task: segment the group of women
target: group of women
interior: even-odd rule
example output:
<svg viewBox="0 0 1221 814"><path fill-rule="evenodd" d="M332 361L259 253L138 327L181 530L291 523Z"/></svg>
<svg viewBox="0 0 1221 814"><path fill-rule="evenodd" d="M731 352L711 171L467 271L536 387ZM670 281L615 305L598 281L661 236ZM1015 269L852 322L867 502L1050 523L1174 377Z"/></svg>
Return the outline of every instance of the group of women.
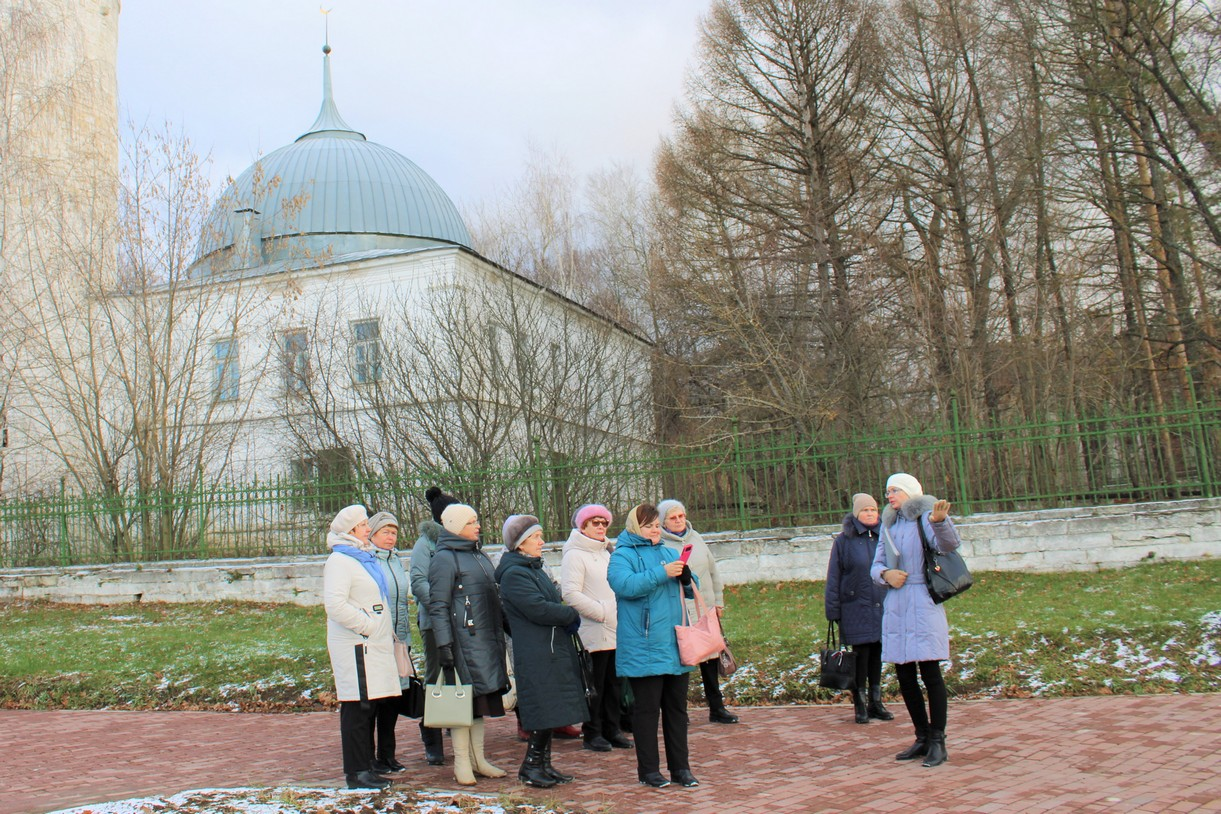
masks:
<svg viewBox="0 0 1221 814"><path fill-rule="evenodd" d="M324 598L328 620L328 643L339 703L344 771L349 788L386 788L388 774L404 769L395 756L395 727L407 678L400 678L394 651L397 642L410 643L409 589L417 599L427 684L445 680L472 686L473 725L450 729L455 781L474 786L477 776L505 776L484 754L484 719L504 715L511 674L505 652L511 652L519 728L526 733L526 752L517 777L523 784L546 788L575 779L552 764L552 737L556 729L580 723L584 749L596 752L635 748L638 782L653 787L700 785L690 768L687 740L688 667L680 661L675 631L698 584L709 592L713 607L724 609L723 588L711 551L687 521L685 506L674 500L634 506L613 546L608 534L614 516L603 504L579 507L563 555L559 585L544 566L542 525L534 515L511 515L502 526L503 553L495 566L480 546L481 525L476 510L433 487L425 495L433 518L422 523L406 570L395 548L400 523L385 511L368 518L363 506L348 506L335 517L327 540L332 552L324 567ZM724 707L715 659L700 666L712 722L736 723L738 719ZM445 763L442 731L419 725L428 764ZM662 774L657 731L660 718L668 774ZM688 565L662 537L673 546L692 546ZM587 650L590 669L583 671L580 650ZM623 699L632 698L625 715Z"/></svg>
<svg viewBox="0 0 1221 814"><path fill-rule="evenodd" d="M422 523L406 570L395 548L400 523L386 511L369 517L362 506L347 506L333 519L327 539L331 553L324 567L324 599L328 621L328 646L338 695L344 772L350 788L385 788L385 774L403 770L395 755L395 726L406 681L396 665L395 644L410 642L409 592L417 598L427 684L448 680L472 686L473 725L450 729L455 781L462 785L506 775L484 755L484 719L503 715L510 682L506 635L510 637L519 729L526 731L526 752L517 777L523 784L546 788L574 779L552 765L552 738L555 729L580 722L584 748L596 752L635 748L638 782L654 787L699 785L688 760L688 665L681 664L675 632L698 585L720 614L724 609L723 587L712 552L688 522L684 505L674 499L632 507L613 546L608 534L614 516L603 504L587 504L575 511L557 585L543 563L543 528L534 515L511 515L502 526L504 552L496 566L482 550L477 511L434 487L425 494L433 518ZM887 480L884 512L870 495L858 494L831 551L825 602L826 617L837 623L856 654L855 722L894 719L881 700L881 663L895 663L901 695L915 728L916 742L895 757L935 767L946 761L947 696L939 661L949 658L946 612L930 598L923 575L924 542L946 553L960 544L946 501L926 496L916 478L900 472ZM733 724L739 719L723 705L716 660L699 665L711 722ZM441 729L419 726L428 764L445 763ZM660 718L668 776L662 773L657 732ZM690 556L683 563L677 550L691 544ZM581 649L588 651L590 669L582 670Z"/></svg>
<svg viewBox="0 0 1221 814"><path fill-rule="evenodd" d="M896 473L888 479L885 491L886 508L879 515L877 502L868 494L854 494L852 512L844 518L842 531L834 540L829 562L825 598L825 618L840 625L844 640L855 651L856 687L853 694L855 723L866 724L872 719L893 720L881 699L881 663L894 663L900 692L915 729L915 743L895 756L900 762L922 758L923 767L941 766L948 758L945 737L949 702L939 662L949 658L948 623L943 605L932 602L924 575L925 540L943 554L958 548L961 540L949 516L950 503L925 495L919 481L907 473Z"/></svg>

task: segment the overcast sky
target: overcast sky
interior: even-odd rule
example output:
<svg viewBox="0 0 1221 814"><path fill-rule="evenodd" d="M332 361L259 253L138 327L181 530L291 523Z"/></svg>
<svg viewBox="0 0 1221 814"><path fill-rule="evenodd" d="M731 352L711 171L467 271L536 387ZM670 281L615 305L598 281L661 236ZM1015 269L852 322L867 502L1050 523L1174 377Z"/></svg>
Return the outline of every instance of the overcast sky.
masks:
<svg viewBox="0 0 1221 814"><path fill-rule="evenodd" d="M699 20L711 0L329 0L334 91L339 111L353 128L412 159L439 182L461 207L488 198L520 176L530 141L567 157L580 174L626 162L647 173L660 136L669 131L688 65L692 63ZM215 0L206 4L176 0L125 0L120 17L119 78L121 117L140 123L172 122L190 136L199 152L212 154L217 179L239 174L258 157L292 141L310 126L320 105L324 17L316 0Z"/></svg>

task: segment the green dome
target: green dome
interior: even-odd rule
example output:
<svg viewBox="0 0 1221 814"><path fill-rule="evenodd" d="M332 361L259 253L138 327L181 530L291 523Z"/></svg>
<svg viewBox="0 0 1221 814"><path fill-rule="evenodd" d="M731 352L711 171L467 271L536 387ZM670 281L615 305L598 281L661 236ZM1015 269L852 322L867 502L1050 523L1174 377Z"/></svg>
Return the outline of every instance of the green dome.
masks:
<svg viewBox="0 0 1221 814"><path fill-rule="evenodd" d="M471 238L453 202L429 175L407 158L351 129L339 114L332 98L329 55L324 55L323 103L313 126L295 141L268 154L240 175L213 208L204 230L198 257L216 259L233 255L235 249L245 258L226 263L227 268L241 268L327 252L336 257L354 252L450 245L470 247Z"/></svg>

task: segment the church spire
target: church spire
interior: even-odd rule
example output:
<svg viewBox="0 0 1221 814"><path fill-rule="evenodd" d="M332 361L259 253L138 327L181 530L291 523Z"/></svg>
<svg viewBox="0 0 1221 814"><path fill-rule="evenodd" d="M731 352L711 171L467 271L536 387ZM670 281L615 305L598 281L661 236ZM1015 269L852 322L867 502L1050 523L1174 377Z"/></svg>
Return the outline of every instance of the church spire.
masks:
<svg viewBox="0 0 1221 814"><path fill-rule="evenodd" d="M331 48L329 42L323 46L323 98L321 107L317 117L313 124L297 141L314 136L323 135L327 137L365 140L365 136L351 128L343 119L338 111L333 98L330 59Z"/></svg>

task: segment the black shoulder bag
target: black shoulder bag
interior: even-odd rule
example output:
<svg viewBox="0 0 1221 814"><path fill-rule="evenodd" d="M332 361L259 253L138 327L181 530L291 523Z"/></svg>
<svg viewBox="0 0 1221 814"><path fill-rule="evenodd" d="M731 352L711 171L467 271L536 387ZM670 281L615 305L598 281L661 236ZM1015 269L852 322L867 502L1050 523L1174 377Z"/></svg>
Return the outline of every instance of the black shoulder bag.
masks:
<svg viewBox="0 0 1221 814"><path fill-rule="evenodd" d="M935 604L940 604L955 596L968 590L973 584L973 579L962 557L955 551L941 553L932 546L926 535L923 524L923 517L917 517L916 521L919 535L924 549L924 568L927 586L930 596Z"/></svg>

